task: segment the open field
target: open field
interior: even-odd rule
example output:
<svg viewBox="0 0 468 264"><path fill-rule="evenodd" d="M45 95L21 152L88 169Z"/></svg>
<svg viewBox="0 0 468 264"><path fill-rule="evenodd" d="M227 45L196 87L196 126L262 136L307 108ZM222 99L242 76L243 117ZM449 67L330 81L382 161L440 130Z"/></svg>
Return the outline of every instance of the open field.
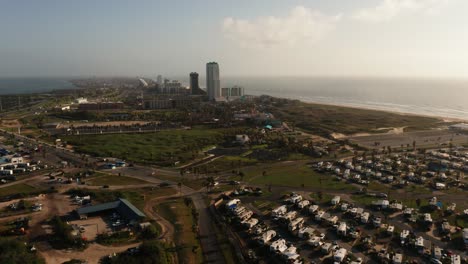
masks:
<svg viewBox="0 0 468 264"><path fill-rule="evenodd" d="M126 185L132 185L147 184L148 182L138 179L130 177L123 176L109 175L104 175L106 176L101 176L93 178L87 181L87 184L96 186L107 185L111 186Z"/></svg>
<svg viewBox="0 0 468 264"><path fill-rule="evenodd" d="M174 223L175 229L175 235L174 239L178 252L177 252L180 263L203 263L202 251L200 247L199 241L197 238L197 232L192 229L195 223L190 207L185 204L183 199L174 199L162 203L155 207L157 211L163 217L172 223ZM195 253L193 251L194 247L196 247Z"/></svg>
<svg viewBox="0 0 468 264"><path fill-rule="evenodd" d="M432 128L438 125L441 121L435 118L399 114L380 111L318 104L306 103L298 101L276 99L274 100L286 101L270 107L270 111L278 118L306 131L317 135L327 136L334 132L346 134L352 134L365 132L370 133L377 133L376 129L387 127L407 127L408 130L420 130Z"/></svg>
<svg viewBox="0 0 468 264"><path fill-rule="evenodd" d="M113 156L130 161L148 163L156 163L162 165L171 165L178 161L182 163L186 162L200 156L202 149L206 146L219 144L224 141L224 136L231 130L221 129L194 129L190 130L182 130L162 131L154 133L142 134L123 134L103 135L67 136L61 139L74 146L77 151L103 157Z"/></svg>
<svg viewBox="0 0 468 264"><path fill-rule="evenodd" d="M26 195L40 191L40 189L38 189L29 185L22 183L18 183L20 184L17 184L2 188L0 188L0 197L7 196L15 194L24 194Z"/></svg>
<svg viewBox="0 0 468 264"><path fill-rule="evenodd" d="M427 130L423 131L408 132L397 134L380 134L363 136L347 137L351 142L367 148L380 148L390 146L399 149L403 143L405 149L408 143L412 147L414 141L416 144L416 148L440 147L443 143L445 147L449 147L450 141L454 145L468 143L468 135L449 130ZM375 146L375 142L379 142L379 146Z"/></svg>
<svg viewBox="0 0 468 264"><path fill-rule="evenodd" d="M272 185L292 187L302 187L300 186L309 187L320 188L324 190L357 190L355 186L339 181L334 180L332 176L322 175L316 172L307 166L306 162L287 162L283 162L272 164L265 164L246 168L242 170L246 176L245 179L246 180L253 184L266 185ZM265 176L262 175L265 170Z"/></svg>

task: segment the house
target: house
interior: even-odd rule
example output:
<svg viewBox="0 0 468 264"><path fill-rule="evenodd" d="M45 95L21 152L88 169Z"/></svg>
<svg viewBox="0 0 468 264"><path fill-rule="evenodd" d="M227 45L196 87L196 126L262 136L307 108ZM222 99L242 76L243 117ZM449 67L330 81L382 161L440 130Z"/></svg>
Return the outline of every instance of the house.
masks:
<svg viewBox="0 0 468 264"><path fill-rule="evenodd" d="M328 254L331 251L332 245L331 243L326 243L324 244L323 244L321 248L321 252L324 254Z"/></svg>
<svg viewBox="0 0 468 264"><path fill-rule="evenodd" d="M347 203L342 203L341 205L341 209L340 207L341 211L343 211L344 212L348 210L349 204Z"/></svg>
<svg viewBox="0 0 468 264"><path fill-rule="evenodd" d="M309 213L315 213L319 208L319 206L317 205L311 205L309 208Z"/></svg>
<svg viewBox="0 0 468 264"><path fill-rule="evenodd" d="M395 227L393 225L389 225L387 228L386 233L387 231L387 234L391 235L395 231Z"/></svg>
<svg viewBox="0 0 468 264"><path fill-rule="evenodd" d="M255 218L251 218L247 220L242 222L241 223L249 229L253 227L258 224L259 220Z"/></svg>
<svg viewBox="0 0 468 264"><path fill-rule="evenodd" d="M300 256L297 252L297 248L293 246L292 246L283 251L282 254L283 258L284 258L290 263L300 258Z"/></svg>
<svg viewBox="0 0 468 264"><path fill-rule="evenodd" d="M433 221L431 215L432 214L426 213L423 215L424 221L426 223L432 223Z"/></svg>
<svg viewBox="0 0 468 264"><path fill-rule="evenodd" d="M303 227L299 229L298 234L297 234L299 238L305 238L306 236L311 237L315 231L315 229L310 227Z"/></svg>
<svg viewBox="0 0 468 264"><path fill-rule="evenodd" d="M387 200L378 200L371 203L376 207L380 208L381 209L387 209L390 204L391 203Z"/></svg>
<svg viewBox="0 0 468 264"><path fill-rule="evenodd" d="M314 236L310 238L307 242L307 244L313 247L317 247L322 245L324 244L320 241L322 240L321 238L317 236Z"/></svg>
<svg viewBox="0 0 468 264"><path fill-rule="evenodd" d="M335 206L336 205L340 203L340 198L341 200L340 196L335 196L331 201L331 205Z"/></svg>
<svg viewBox="0 0 468 264"><path fill-rule="evenodd" d="M347 255L347 250L343 248L338 249L334 254L333 259L336 262L340 263L344 260Z"/></svg>
<svg viewBox="0 0 468 264"><path fill-rule="evenodd" d="M346 222L340 222L340 223L337 230L338 235L342 236L346 236L347 234L347 226Z"/></svg>
<svg viewBox="0 0 468 264"><path fill-rule="evenodd" d="M238 199L234 199L229 201L226 203L226 206L227 208L232 210L236 208L238 204L240 204L241 201Z"/></svg>
<svg viewBox="0 0 468 264"><path fill-rule="evenodd" d="M398 253L394 255L392 259L392 263L395 264L402 264L403 262L403 255L399 253Z"/></svg>
<svg viewBox="0 0 468 264"><path fill-rule="evenodd" d="M379 228L381 226L382 220L380 217L375 217L372 222L374 226L374 227Z"/></svg>
<svg viewBox="0 0 468 264"><path fill-rule="evenodd" d="M303 209L304 208L310 204L310 201L308 200L303 200L297 204L297 206L299 209Z"/></svg>
<svg viewBox="0 0 468 264"><path fill-rule="evenodd" d="M282 217L285 220L290 221L296 218L297 214L298 214L297 211L291 211L287 213Z"/></svg>
<svg viewBox="0 0 468 264"><path fill-rule="evenodd" d="M278 217L284 215L287 211L287 207L286 205L282 205L282 206L276 208L272 210L272 216L274 217Z"/></svg>
<svg viewBox="0 0 468 264"><path fill-rule="evenodd" d="M402 211L403 209L403 204L399 202L393 202L389 205L389 209L395 211Z"/></svg>
<svg viewBox="0 0 468 264"><path fill-rule="evenodd" d="M338 221L339 220L338 216L331 216L327 218L326 219L327 223L330 225L335 225Z"/></svg>
<svg viewBox="0 0 468 264"><path fill-rule="evenodd" d="M439 260L443 259L442 258L442 250L441 248L436 246L435 248L434 246L433 253L433 257Z"/></svg>
<svg viewBox="0 0 468 264"><path fill-rule="evenodd" d="M451 259L451 264L461 264L461 256L459 255L454 255L456 254L452 255L450 261Z"/></svg>
<svg viewBox="0 0 468 264"><path fill-rule="evenodd" d="M364 212L361 216L360 221L361 219L361 223L366 224L367 224L369 219L370 215L368 212Z"/></svg>
<svg viewBox="0 0 468 264"><path fill-rule="evenodd" d="M293 194L290 198L286 199L286 202L290 203L295 204L303 200L303 197L301 195L294 193Z"/></svg>
<svg viewBox="0 0 468 264"><path fill-rule="evenodd" d="M420 237L417 237L414 243L415 247L419 250L424 249L424 238L422 236L418 236Z"/></svg>
<svg viewBox="0 0 468 264"><path fill-rule="evenodd" d="M273 230L269 230L265 232L261 235L259 240L261 244L266 244L272 239L276 236L276 232Z"/></svg>
<svg viewBox="0 0 468 264"><path fill-rule="evenodd" d="M290 222L288 227L289 229L289 231L294 231L299 228L301 228L304 222L304 218L300 217L295 219Z"/></svg>
<svg viewBox="0 0 468 264"><path fill-rule="evenodd" d="M253 212L249 210L247 210L245 211L238 216L238 218L241 222L244 221L245 221L251 218L253 214Z"/></svg>
<svg viewBox="0 0 468 264"><path fill-rule="evenodd" d="M286 241L283 239L279 239L275 241L270 245L270 251L277 252L284 252L288 247L286 245Z"/></svg>

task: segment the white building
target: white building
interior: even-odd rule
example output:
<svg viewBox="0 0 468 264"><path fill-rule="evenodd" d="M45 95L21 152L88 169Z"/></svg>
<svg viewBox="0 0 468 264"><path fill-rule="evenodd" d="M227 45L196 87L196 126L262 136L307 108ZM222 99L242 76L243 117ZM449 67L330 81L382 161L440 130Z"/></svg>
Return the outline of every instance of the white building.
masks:
<svg viewBox="0 0 468 264"><path fill-rule="evenodd" d="M160 86L162 86L163 82L163 79L161 75L158 75L157 78L157 84Z"/></svg>
<svg viewBox="0 0 468 264"><path fill-rule="evenodd" d="M219 67L218 63L214 62L208 62L206 66L206 81L207 93L210 101L211 100L215 100L219 98L220 98L221 94L220 83L220 78Z"/></svg>
<svg viewBox="0 0 468 264"><path fill-rule="evenodd" d="M244 96L244 88L239 86L234 86L232 87L222 88L221 91L221 96L227 98L227 99L232 98L238 98Z"/></svg>

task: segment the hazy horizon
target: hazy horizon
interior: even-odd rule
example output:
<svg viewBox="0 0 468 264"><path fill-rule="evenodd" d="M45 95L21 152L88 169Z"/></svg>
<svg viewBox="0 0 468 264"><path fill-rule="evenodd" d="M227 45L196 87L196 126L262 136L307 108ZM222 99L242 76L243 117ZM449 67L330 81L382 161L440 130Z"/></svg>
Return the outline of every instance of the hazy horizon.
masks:
<svg viewBox="0 0 468 264"><path fill-rule="evenodd" d="M177 0L169 2L144 0L134 1L114 0L69 2L48 0L40 1L23 0L19 1L4 1L0 10L0 35L4 41L0 42L0 78L45 77L133 77L140 76L154 78L158 73L167 76L184 76L193 70L204 76L206 62L217 61L220 65L221 76L266 77L386 78L466 79L468 35L466 31L468 2L459 0L363 0L359 1L321 0L293 0L289 1L273 0L222 2L213 0L191 1Z"/></svg>

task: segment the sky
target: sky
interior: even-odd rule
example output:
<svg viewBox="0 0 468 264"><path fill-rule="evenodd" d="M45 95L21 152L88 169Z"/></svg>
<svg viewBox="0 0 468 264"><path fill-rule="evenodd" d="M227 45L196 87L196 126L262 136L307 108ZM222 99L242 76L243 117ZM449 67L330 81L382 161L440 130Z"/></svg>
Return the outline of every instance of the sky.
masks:
<svg viewBox="0 0 468 264"><path fill-rule="evenodd" d="M0 0L0 77L123 76L135 76L154 77L158 74L169 76L187 75L191 70L204 74L206 62L217 61L220 65L221 76L340 76L466 78L468 73L468 1L464 0L234 0L86 0L74 1L52 0Z"/></svg>

